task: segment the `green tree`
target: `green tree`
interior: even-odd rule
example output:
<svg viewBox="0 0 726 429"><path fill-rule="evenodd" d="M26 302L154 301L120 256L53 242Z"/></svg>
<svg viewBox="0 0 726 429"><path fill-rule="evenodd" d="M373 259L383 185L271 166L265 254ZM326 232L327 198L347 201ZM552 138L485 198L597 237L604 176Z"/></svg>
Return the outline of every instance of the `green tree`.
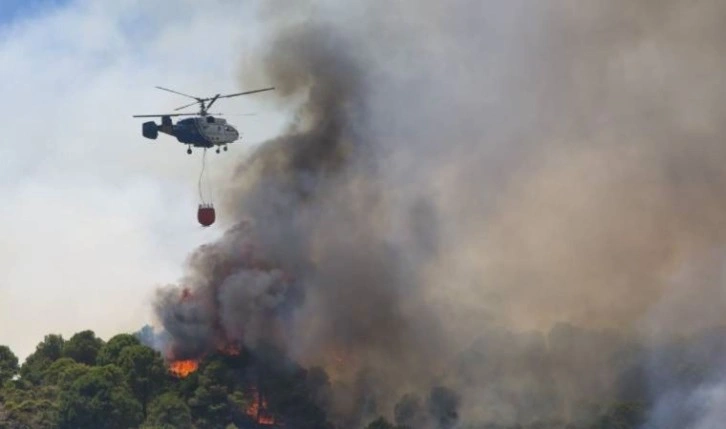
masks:
<svg viewBox="0 0 726 429"><path fill-rule="evenodd" d="M92 367L61 392L59 399L59 429L127 429L131 427L137 427L142 421L142 414L141 405L134 397L124 378L122 370L114 365L108 365L101 367Z"/></svg>
<svg viewBox="0 0 726 429"><path fill-rule="evenodd" d="M196 421L197 426L202 427L223 427L231 421L230 415L231 411L230 404L228 400L228 393L225 387L217 384L209 384L199 386L194 393L193 397L188 401Z"/></svg>
<svg viewBox="0 0 726 429"><path fill-rule="evenodd" d="M36 346L36 350L26 359L20 369L21 378L32 383L39 383L42 379L44 370L61 357L63 347L65 342L62 336L52 334L45 336L44 340Z"/></svg>
<svg viewBox="0 0 726 429"><path fill-rule="evenodd" d="M227 368L223 362L218 359L212 359L204 365L198 378L198 384L191 397L189 403L196 426L202 428L211 427L215 428L220 427L224 427L232 421L232 414L234 401L230 397L230 391L228 387L229 377L226 377L227 373Z"/></svg>
<svg viewBox="0 0 726 429"><path fill-rule="evenodd" d="M62 351L62 356L72 358L77 362L89 365L95 365L97 356L100 349L103 345L103 341L95 335L94 331L86 330L73 335L64 345Z"/></svg>
<svg viewBox="0 0 726 429"><path fill-rule="evenodd" d="M0 421L0 428L10 427L41 429L53 429L57 427L57 415L56 396L57 390L53 387L33 387L29 389L19 388L12 385L6 385L2 392L2 398L0 398L0 403L5 410L6 418L12 423L4 423Z"/></svg>
<svg viewBox="0 0 726 429"><path fill-rule="evenodd" d="M118 364L118 360L123 350L128 347L141 345L139 339L133 335L127 334L120 334L113 337L101 347L98 353L96 361L97 365Z"/></svg>
<svg viewBox="0 0 726 429"><path fill-rule="evenodd" d="M44 358L51 361L54 361L58 359L62 356L62 351L65 341L61 335L54 334L50 334L45 336L43 341L36 347L36 351L35 353Z"/></svg>
<svg viewBox="0 0 726 429"><path fill-rule="evenodd" d="M142 429L193 429L191 411L185 402L175 393L171 392L167 392L159 396L150 404L148 414Z"/></svg>
<svg viewBox="0 0 726 429"><path fill-rule="evenodd" d="M60 358L51 364L43 373L43 380L45 384L58 386L62 388L68 387L74 381L89 370L91 368L84 364L76 362L76 361L70 358Z"/></svg>
<svg viewBox="0 0 726 429"><path fill-rule="evenodd" d="M18 373L19 369L18 360L17 356L13 353L9 347L0 344L0 387L7 381L11 379Z"/></svg>
<svg viewBox="0 0 726 429"><path fill-rule="evenodd" d="M146 418L148 405L153 398L164 386L166 379L166 370L162 359L159 353L143 345L126 346L123 350L122 349L118 359L119 365L125 373L127 381L135 397L142 404L142 413Z"/></svg>

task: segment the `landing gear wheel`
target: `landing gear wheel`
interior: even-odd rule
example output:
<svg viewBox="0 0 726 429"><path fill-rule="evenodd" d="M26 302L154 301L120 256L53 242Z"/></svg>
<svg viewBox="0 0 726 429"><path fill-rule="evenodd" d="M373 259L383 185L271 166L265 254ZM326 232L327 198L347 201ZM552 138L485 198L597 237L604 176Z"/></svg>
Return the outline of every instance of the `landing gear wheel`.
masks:
<svg viewBox="0 0 726 429"><path fill-rule="evenodd" d="M187 149L187 154L191 154L190 155L192 154L192 149L190 148Z"/></svg>
<svg viewBox="0 0 726 429"><path fill-rule="evenodd" d="M223 149L225 150L223 151L227 151L228 149L229 148L225 145Z"/></svg>
<svg viewBox="0 0 726 429"><path fill-rule="evenodd" d="M220 153L220 149L218 147L216 150L217 155L218 154Z"/></svg>

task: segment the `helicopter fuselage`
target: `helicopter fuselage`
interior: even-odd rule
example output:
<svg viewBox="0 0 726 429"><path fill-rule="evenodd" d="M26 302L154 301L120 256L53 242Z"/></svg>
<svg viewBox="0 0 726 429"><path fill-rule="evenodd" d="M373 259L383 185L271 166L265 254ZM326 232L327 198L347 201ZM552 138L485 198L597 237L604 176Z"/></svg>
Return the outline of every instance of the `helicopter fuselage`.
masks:
<svg viewBox="0 0 726 429"><path fill-rule="evenodd" d="M239 139L239 133L233 126L229 125L225 119L211 116L202 116L183 119L174 124L169 116L162 116L161 124L157 124L153 121L147 122L142 125L142 133L144 137L151 139L156 139L159 132L173 136L181 143L195 147L208 148L223 146L234 142Z"/></svg>
<svg viewBox="0 0 726 429"><path fill-rule="evenodd" d="M192 147L210 148L217 147L216 152L220 153L220 147L227 151L227 145L240 139L239 132L224 119L218 118L208 114L208 110L217 100L275 90L274 87L259 89L224 95L220 94L207 98L202 98L186 94L170 89L157 86L158 89L177 94L195 100L194 102L175 109L177 111L197 104L200 106L198 114L178 113L156 114L132 115L137 118L146 117L161 117L161 125L151 121L142 124L142 136L153 140L157 138L159 132L174 136L179 142L188 145L187 153L192 154ZM192 116L189 118L183 119L174 124L171 118L179 116Z"/></svg>

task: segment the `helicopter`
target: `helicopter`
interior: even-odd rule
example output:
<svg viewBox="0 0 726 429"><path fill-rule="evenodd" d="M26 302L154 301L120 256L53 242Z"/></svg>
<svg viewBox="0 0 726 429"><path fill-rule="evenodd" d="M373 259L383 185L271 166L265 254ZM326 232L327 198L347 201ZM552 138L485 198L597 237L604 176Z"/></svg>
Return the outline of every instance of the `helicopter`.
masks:
<svg viewBox="0 0 726 429"><path fill-rule="evenodd" d="M199 104L200 110L196 113L177 113L138 115L132 117L137 118L161 117L161 124L149 121L142 124L142 136L153 140L157 139L159 132L173 136L181 143L188 146L187 153L192 155L192 146L207 149L216 147L216 152L220 154L220 147L227 151L227 145L236 141L240 138L240 134L235 127L227 123L225 119L217 117L223 115L218 113L212 114L208 113L208 109L219 99L228 98L274 90L274 87L260 89L225 95L218 94L212 97L202 98L189 95L170 89L156 86L156 88L196 100L194 102L174 109L175 112ZM174 124L171 117L192 116L178 121Z"/></svg>

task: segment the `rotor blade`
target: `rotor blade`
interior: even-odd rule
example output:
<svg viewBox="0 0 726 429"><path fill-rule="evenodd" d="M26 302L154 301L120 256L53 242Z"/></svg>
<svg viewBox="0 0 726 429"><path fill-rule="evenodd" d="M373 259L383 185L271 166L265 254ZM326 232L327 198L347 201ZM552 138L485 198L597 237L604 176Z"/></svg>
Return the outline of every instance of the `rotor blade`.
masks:
<svg viewBox="0 0 726 429"><path fill-rule="evenodd" d="M195 102L177 108L173 110L177 111L183 109L200 103L200 101L195 101Z"/></svg>
<svg viewBox="0 0 726 429"><path fill-rule="evenodd" d="M170 114L157 114L137 115L133 115L134 118L153 117L160 117L167 116L172 117L187 116L191 116L200 117L199 113L172 113ZM222 113L208 113L207 116L229 116L231 115L226 115Z"/></svg>
<svg viewBox="0 0 726 429"><path fill-rule="evenodd" d="M156 86L156 88L162 90L180 95L191 98L196 100L200 100L200 98L196 97L186 94L173 90L165 88L158 86Z"/></svg>
<svg viewBox="0 0 726 429"><path fill-rule="evenodd" d="M153 114L137 115L133 115L134 118L156 117L162 117L166 116L170 117L187 116L198 116L197 114L193 113L187 113L175 114L171 113L173 114Z"/></svg>
<svg viewBox="0 0 726 429"><path fill-rule="evenodd" d="M212 98L208 105L206 107L208 110L212 105L220 96L220 94L217 94L216 96Z"/></svg>
<svg viewBox="0 0 726 429"><path fill-rule="evenodd" d="M251 94L268 91L276 89L273 87L269 87L271 88L267 88L249 91L242 92L238 93L219 96L217 97L222 98L226 98L238 96Z"/></svg>

